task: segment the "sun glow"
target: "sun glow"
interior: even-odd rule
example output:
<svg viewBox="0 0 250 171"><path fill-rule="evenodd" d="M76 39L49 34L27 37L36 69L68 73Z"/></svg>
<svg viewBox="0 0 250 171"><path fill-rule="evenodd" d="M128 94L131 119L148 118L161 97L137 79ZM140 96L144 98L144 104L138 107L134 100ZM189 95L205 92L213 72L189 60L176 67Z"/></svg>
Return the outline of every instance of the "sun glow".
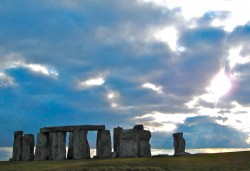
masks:
<svg viewBox="0 0 250 171"><path fill-rule="evenodd" d="M216 97L216 99L218 99L223 96L227 94L231 88L232 86L231 82L228 76L226 75L224 70L221 70L212 80L210 86L207 88L206 89L207 91Z"/></svg>

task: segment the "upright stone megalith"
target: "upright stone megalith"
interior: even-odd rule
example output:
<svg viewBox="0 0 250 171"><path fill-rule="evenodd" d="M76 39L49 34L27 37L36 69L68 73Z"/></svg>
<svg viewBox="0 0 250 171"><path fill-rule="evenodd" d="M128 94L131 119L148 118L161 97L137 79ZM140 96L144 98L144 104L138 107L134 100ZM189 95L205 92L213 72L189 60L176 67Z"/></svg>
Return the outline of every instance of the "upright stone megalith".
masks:
<svg viewBox="0 0 250 171"><path fill-rule="evenodd" d="M51 158L51 151L50 140L49 133L38 133L37 136L36 148L35 153L35 160L50 160Z"/></svg>
<svg viewBox="0 0 250 171"><path fill-rule="evenodd" d="M52 156L52 160L62 160L66 159L66 132L50 132L51 146Z"/></svg>
<svg viewBox="0 0 250 171"><path fill-rule="evenodd" d="M23 131L15 131L14 134L14 138L13 151L12 160L15 161L21 161L22 159L22 149L23 135Z"/></svg>
<svg viewBox="0 0 250 171"><path fill-rule="evenodd" d="M120 149L120 137L121 131L124 129L122 128L118 126L118 127L113 129L113 144L114 152L116 153L116 157L119 157Z"/></svg>
<svg viewBox="0 0 250 171"><path fill-rule="evenodd" d="M151 137L151 132L149 131L144 130L140 130L138 131L137 131L139 142L139 157L151 157L151 147L149 141Z"/></svg>
<svg viewBox="0 0 250 171"><path fill-rule="evenodd" d="M87 131L83 130L77 130L75 131L70 133L69 138L68 150L67 159L86 159L90 158L90 147L87 138Z"/></svg>
<svg viewBox="0 0 250 171"><path fill-rule="evenodd" d="M173 134L174 142L174 149L175 151L174 155L180 155L185 154L185 139L183 137L183 133L181 132L177 132L179 133L175 133Z"/></svg>
<svg viewBox="0 0 250 171"><path fill-rule="evenodd" d="M22 160L25 161L33 161L34 159L34 135L32 134L26 134L23 136L22 149Z"/></svg>
<svg viewBox="0 0 250 171"><path fill-rule="evenodd" d="M146 130L144 130L143 125L135 125L133 129L127 130L121 130L119 136L120 134L119 157L150 157L151 155L151 149L149 141L150 141L151 136L151 132Z"/></svg>
<svg viewBox="0 0 250 171"><path fill-rule="evenodd" d="M102 131L98 131L97 136L97 141L96 145L97 153L97 158L110 158L111 156L111 137L110 132L109 130L106 130Z"/></svg>

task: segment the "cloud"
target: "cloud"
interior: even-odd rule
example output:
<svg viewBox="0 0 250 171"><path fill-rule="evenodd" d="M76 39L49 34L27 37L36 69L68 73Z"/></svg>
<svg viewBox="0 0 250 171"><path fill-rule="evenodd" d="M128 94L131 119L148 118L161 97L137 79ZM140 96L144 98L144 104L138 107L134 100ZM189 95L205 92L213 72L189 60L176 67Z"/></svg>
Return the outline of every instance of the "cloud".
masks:
<svg viewBox="0 0 250 171"><path fill-rule="evenodd" d="M158 94L162 94L163 92L162 91L162 87L161 86L157 86L151 83L145 83L141 86L144 88L147 88L157 92Z"/></svg>

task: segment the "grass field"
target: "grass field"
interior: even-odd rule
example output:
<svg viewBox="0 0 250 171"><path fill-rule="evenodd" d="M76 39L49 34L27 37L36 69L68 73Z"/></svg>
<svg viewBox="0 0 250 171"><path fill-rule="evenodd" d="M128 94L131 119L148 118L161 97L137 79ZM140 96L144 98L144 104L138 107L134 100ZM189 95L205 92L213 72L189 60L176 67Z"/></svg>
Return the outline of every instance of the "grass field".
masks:
<svg viewBox="0 0 250 171"><path fill-rule="evenodd" d="M247 152L232 152L228 153L206 154L200 154L188 156L174 157L163 157L141 158L127 158L107 159L75 160L53 161L41 161L19 162L11 162L5 161L0 162L0 170L3 171L120 171L161 171L165 170L170 171L190 171L188 170L197 171L234 171L243 170L245 171L250 170L250 151Z"/></svg>

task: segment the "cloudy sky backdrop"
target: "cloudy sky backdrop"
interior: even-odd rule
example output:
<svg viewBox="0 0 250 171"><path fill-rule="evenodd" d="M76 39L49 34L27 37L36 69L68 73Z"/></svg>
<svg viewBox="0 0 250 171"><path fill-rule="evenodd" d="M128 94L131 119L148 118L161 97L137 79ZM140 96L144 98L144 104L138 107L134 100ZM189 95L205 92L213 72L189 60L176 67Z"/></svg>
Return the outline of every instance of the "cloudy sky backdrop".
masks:
<svg viewBox="0 0 250 171"><path fill-rule="evenodd" d="M13 142L13 131L19 130L36 135L41 127L59 125L92 124L105 124L108 130L121 125L125 129L131 128L135 124L142 124L152 132L151 144L153 148L172 148L172 133L182 131L186 140L188 148L237 147L250 147L250 95L250 12L248 2L244 0L112 0L83 0L79 1L65 0L24 0L20 1L10 0L1 0L0 6L0 147L11 147ZM95 139L90 138L91 143L94 144Z"/></svg>

